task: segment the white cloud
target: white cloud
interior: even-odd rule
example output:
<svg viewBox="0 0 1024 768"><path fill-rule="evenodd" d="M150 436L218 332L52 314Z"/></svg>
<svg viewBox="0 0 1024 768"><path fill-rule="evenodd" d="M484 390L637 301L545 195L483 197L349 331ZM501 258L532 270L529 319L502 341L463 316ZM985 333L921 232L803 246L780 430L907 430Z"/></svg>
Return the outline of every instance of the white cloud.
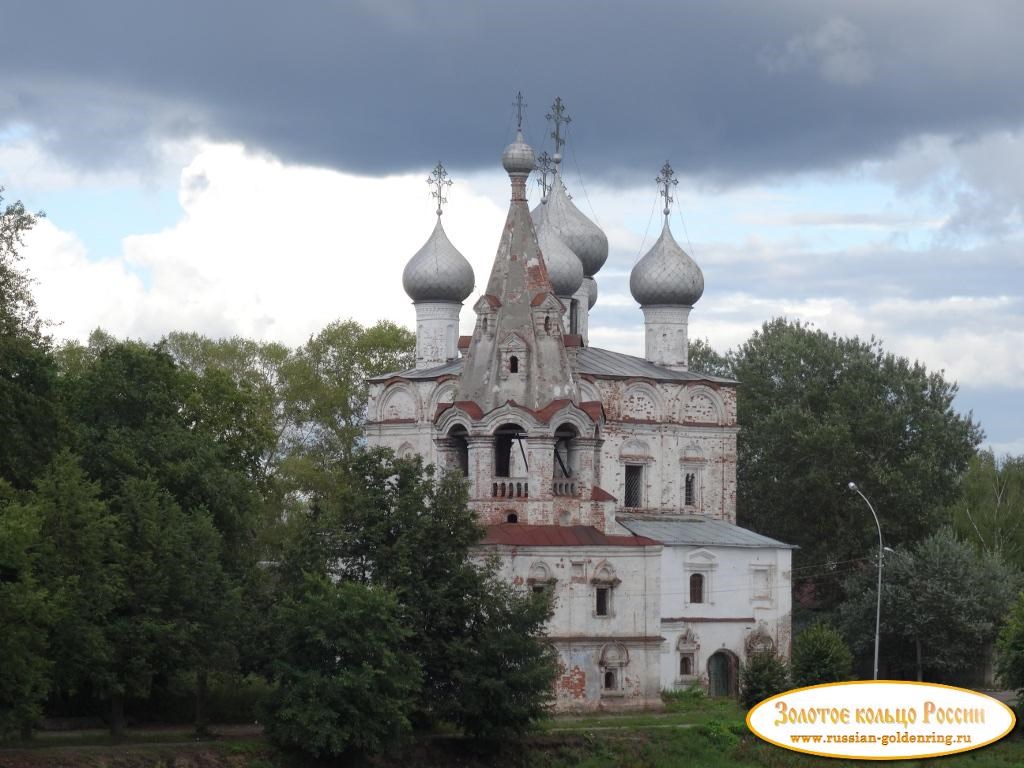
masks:
<svg viewBox="0 0 1024 768"><path fill-rule="evenodd" d="M760 64L771 73L786 73L814 65L822 79L835 84L847 86L861 86L871 79L874 69L873 63L864 46L864 34L861 28L844 18L837 17L828 20L812 32L791 37L781 51L768 49L761 54Z"/></svg>

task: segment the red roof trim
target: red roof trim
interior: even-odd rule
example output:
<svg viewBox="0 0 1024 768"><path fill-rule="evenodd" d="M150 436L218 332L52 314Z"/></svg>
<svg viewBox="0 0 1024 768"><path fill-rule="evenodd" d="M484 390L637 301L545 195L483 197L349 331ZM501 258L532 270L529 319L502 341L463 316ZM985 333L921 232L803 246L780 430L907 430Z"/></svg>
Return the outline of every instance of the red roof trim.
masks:
<svg viewBox="0 0 1024 768"><path fill-rule="evenodd" d="M563 344L567 347L583 347L583 342L582 335L578 334L565 334L563 337Z"/></svg>
<svg viewBox="0 0 1024 768"><path fill-rule="evenodd" d="M591 500L600 502L609 501L615 501L618 499L603 489L597 486L593 486L591 496Z"/></svg>
<svg viewBox="0 0 1024 768"><path fill-rule="evenodd" d="M458 341L457 345L458 349L468 349L472 340L472 336L468 335L460 335Z"/></svg>

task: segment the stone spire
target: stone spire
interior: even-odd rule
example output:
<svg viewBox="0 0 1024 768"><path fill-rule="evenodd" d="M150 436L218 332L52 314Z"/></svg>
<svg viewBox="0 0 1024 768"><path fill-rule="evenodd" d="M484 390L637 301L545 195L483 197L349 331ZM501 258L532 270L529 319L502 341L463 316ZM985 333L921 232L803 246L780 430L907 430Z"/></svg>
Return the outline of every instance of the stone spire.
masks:
<svg viewBox="0 0 1024 768"><path fill-rule="evenodd" d="M475 402L485 413L511 400L536 411L556 400L567 399L579 402L579 389L564 346L563 306L555 295L526 201L526 182L535 165L534 151L524 142L520 125L515 140L503 151L502 162L511 180L511 201L505 226L484 295L476 303L477 320L456 398Z"/></svg>

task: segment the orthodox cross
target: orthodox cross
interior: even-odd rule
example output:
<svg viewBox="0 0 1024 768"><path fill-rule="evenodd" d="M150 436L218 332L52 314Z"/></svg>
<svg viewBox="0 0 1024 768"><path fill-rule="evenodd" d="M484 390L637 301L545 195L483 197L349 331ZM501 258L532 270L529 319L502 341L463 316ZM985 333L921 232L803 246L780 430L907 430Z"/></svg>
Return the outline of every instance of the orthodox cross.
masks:
<svg viewBox="0 0 1024 768"><path fill-rule="evenodd" d="M450 187L453 183L442 163L439 162L426 181L432 188L431 196L437 199L437 208L436 212L439 217L442 215L442 205L448 201L444 194L445 188Z"/></svg>
<svg viewBox="0 0 1024 768"><path fill-rule="evenodd" d="M552 190L552 185L548 183L548 177L554 173L554 162L552 157L545 151L537 158L536 164L536 168L539 172L538 183L541 188L542 194L542 199L546 199L548 194Z"/></svg>
<svg viewBox="0 0 1024 768"><path fill-rule="evenodd" d="M565 145L565 140L561 134L561 125L570 123L572 118L564 114L565 108L560 97L556 97L555 101L551 108L551 113L546 115L546 119L554 123L554 131L550 134L555 141L555 157L560 160L561 152L561 147Z"/></svg>
<svg viewBox="0 0 1024 768"><path fill-rule="evenodd" d="M661 170L660 174L655 180L657 184L661 187L659 194L665 198L665 206L663 212L666 218L669 216L671 203L675 200L670 193L671 187L678 184L678 179L674 179L674 172L667 160Z"/></svg>
<svg viewBox="0 0 1024 768"><path fill-rule="evenodd" d="M529 105L524 103L521 91L517 93L516 101L517 117L517 130L521 131L522 127L523 113L524 108Z"/></svg>

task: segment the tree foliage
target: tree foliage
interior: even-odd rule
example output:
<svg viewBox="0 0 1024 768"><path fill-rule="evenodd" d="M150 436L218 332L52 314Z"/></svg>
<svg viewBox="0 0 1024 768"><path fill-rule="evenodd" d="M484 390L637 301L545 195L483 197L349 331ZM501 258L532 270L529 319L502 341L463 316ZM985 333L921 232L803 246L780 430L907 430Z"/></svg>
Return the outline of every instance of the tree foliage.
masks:
<svg viewBox="0 0 1024 768"><path fill-rule="evenodd" d="M759 651L749 655L740 672L740 702L743 707L750 709L761 701L788 689L790 685L789 671L785 661L770 651Z"/></svg>
<svg viewBox="0 0 1024 768"><path fill-rule="evenodd" d="M841 338L781 318L766 324L736 352L734 370L739 381L738 418L743 427L738 439L738 523L798 546L797 563L837 563L861 557L877 539L875 524L862 501L845 490L848 482L854 479L871 499L878 513L887 544L912 543L934 528L942 510L955 499L958 481L983 433L975 423L952 409L956 385L912 362L885 352L879 341Z"/></svg>
<svg viewBox="0 0 1024 768"><path fill-rule="evenodd" d="M797 634L793 642L790 668L794 687L801 687L847 680L851 678L853 657L842 636L835 628L823 623L816 623Z"/></svg>
<svg viewBox="0 0 1024 768"><path fill-rule="evenodd" d="M979 552L957 538L950 528L942 528L911 547L887 554L883 563L880 666L892 678L947 680L953 675L974 669L994 642L1001 623L1020 585L1020 575L994 555ZM872 562L849 578L845 586L848 597L838 611L842 629L855 653L868 655L873 649L877 592L877 572Z"/></svg>
<svg viewBox="0 0 1024 768"><path fill-rule="evenodd" d="M990 449L979 452L972 458L962 481L960 495L951 507L951 518L956 531L964 540L972 542L982 550L999 555L1019 568L1024 567L1024 457L1006 456L998 460Z"/></svg>
<svg viewBox="0 0 1024 768"><path fill-rule="evenodd" d="M420 670L416 657L405 648L411 630L405 627L399 604L389 591L352 582L335 582L327 576L306 574L299 589L282 597L269 622L276 641L272 666L276 687L266 714L266 734L277 743L321 757L380 752L400 746L411 734L410 716L418 693Z"/></svg>
<svg viewBox="0 0 1024 768"><path fill-rule="evenodd" d="M1006 618L997 640L998 655L997 660L997 669L1002 686L1018 690L1018 708L1024 700L1024 592L1019 592Z"/></svg>

